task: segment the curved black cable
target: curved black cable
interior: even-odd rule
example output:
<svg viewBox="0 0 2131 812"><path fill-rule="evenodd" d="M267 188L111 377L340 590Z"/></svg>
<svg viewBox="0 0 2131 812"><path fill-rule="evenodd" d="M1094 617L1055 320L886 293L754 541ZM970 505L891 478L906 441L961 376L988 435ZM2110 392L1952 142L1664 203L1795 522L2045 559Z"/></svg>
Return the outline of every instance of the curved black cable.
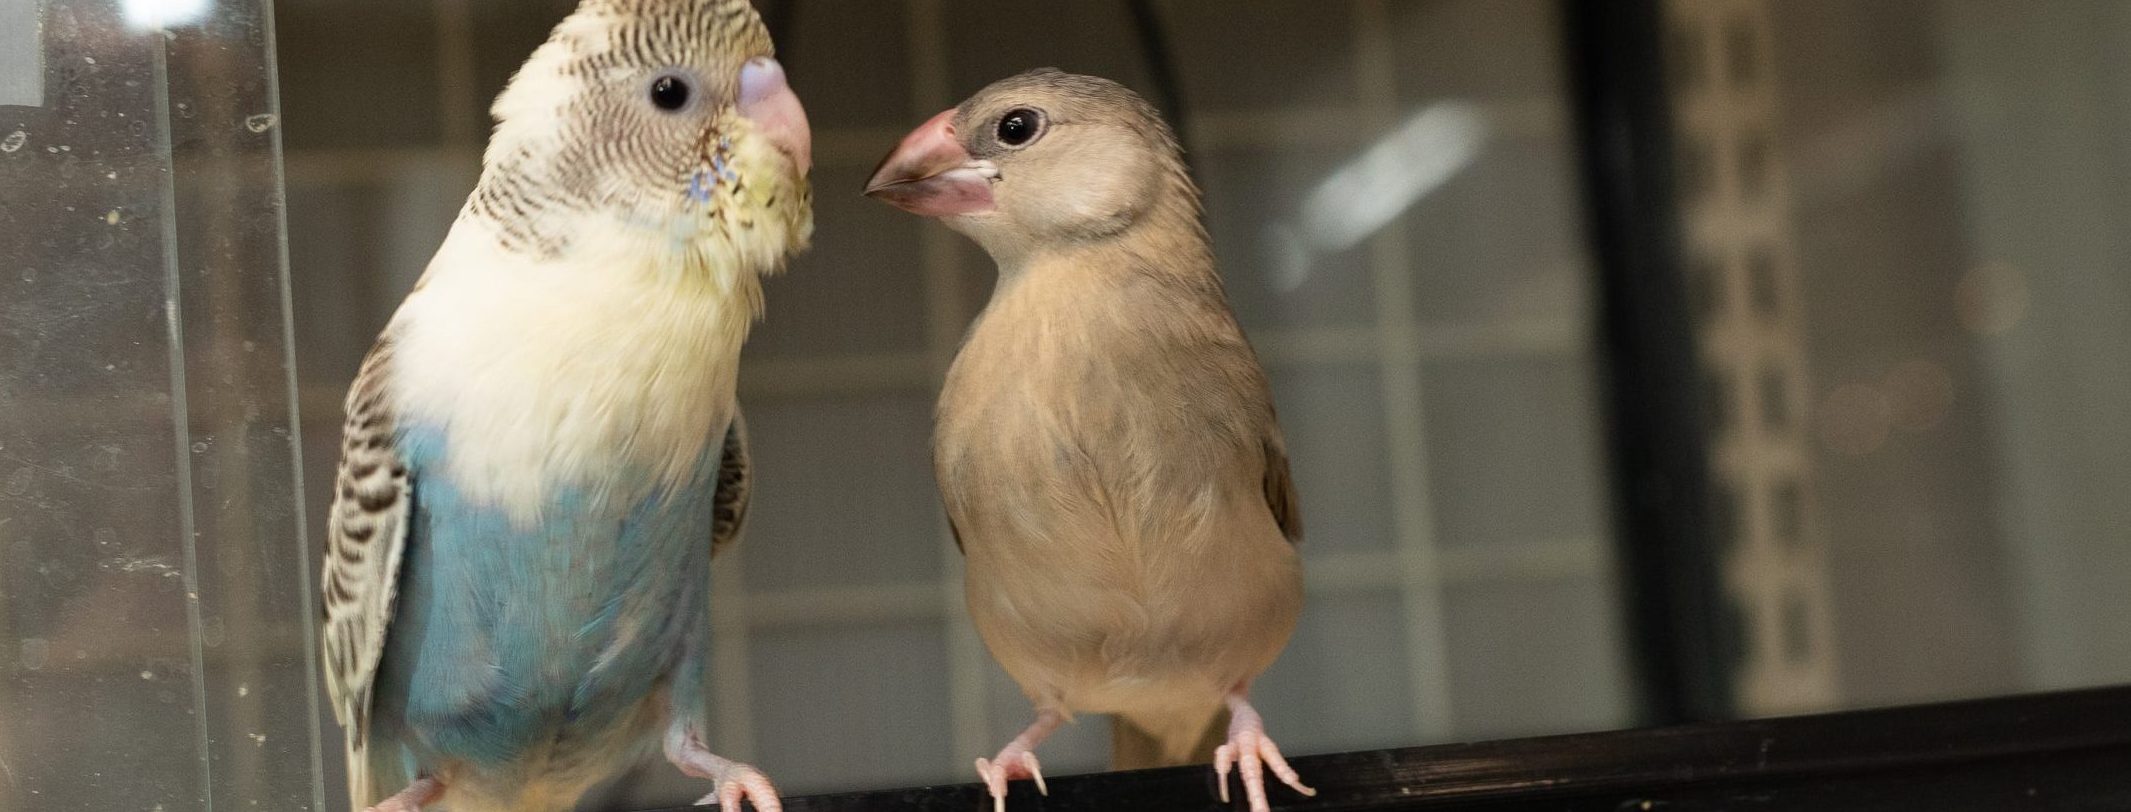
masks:
<svg viewBox="0 0 2131 812"><path fill-rule="evenodd" d="M1155 97L1152 101L1170 124L1180 143L1189 145L1188 126L1176 65L1169 44L1169 37L1154 0L1126 0L1127 9L1131 17L1150 76ZM1188 147L1185 158L1188 165L1192 161Z"/></svg>
<svg viewBox="0 0 2131 812"><path fill-rule="evenodd" d="M779 0L767 4L767 8L762 10L763 19L777 50L779 60L789 68L793 61L795 52L795 39L793 31L797 8L801 0Z"/></svg>

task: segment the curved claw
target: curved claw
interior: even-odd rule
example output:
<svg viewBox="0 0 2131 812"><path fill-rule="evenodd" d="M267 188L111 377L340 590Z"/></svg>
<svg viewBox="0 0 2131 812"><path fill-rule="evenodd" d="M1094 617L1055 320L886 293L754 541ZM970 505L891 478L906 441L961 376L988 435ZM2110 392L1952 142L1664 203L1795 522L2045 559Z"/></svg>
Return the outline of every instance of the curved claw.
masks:
<svg viewBox="0 0 2131 812"><path fill-rule="evenodd" d="M1006 785L1008 780L1004 766L995 766L991 760L981 757L975 760L975 767L993 800L994 812L1005 812Z"/></svg>
<svg viewBox="0 0 2131 812"><path fill-rule="evenodd" d="M1288 764L1275 743L1260 731L1245 729L1235 733L1229 742L1216 749L1214 766L1217 774L1221 803L1228 804L1231 797L1227 779L1233 766L1240 774L1251 812L1271 812L1264 785L1264 771L1268 768L1285 784L1304 796L1314 797L1317 791L1303 784L1295 770Z"/></svg>
<svg viewBox="0 0 2131 812"><path fill-rule="evenodd" d="M1021 764L1035 783L1041 795L1048 796L1047 784L1041 770L1040 763L1033 752L1024 752L1021 757Z"/></svg>

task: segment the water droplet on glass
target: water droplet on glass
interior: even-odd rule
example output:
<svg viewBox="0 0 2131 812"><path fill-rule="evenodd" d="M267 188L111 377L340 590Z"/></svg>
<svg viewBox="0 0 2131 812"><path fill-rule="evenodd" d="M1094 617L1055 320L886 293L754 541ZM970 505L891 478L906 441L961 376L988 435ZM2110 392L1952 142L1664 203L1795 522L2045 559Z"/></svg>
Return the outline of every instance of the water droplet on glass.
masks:
<svg viewBox="0 0 2131 812"><path fill-rule="evenodd" d="M204 453L208 451L208 443L201 441L192 444L191 449L194 453Z"/></svg>
<svg viewBox="0 0 2131 812"><path fill-rule="evenodd" d="M144 680L152 680L155 678L155 674L149 670L140 671L140 678Z"/></svg>
<svg viewBox="0 0 2131 812"><path fill-rule="evenodd" d="M0 141L0 153L12 153L24 146L27 140L27 132L20 130L15 130Z"/></svg>
<svg viewBox="0 0 2131 812"><path fill-rule="evenodd" d="M20 664L26 670L34 671L41 670L47 662L49 653L49 645L47 641L41 638L26 638L21 641L20 648Z"/></svg>
<svg viewBox="0 0 2131 812"><path fill-rule="evenodd" d="M277 121L277 116L270 113L263 113L250 116L244 121L247 128L254 133L263 133L272 128Z"/></svg>
<svg viewBox="0 0 2131 812"><path fill-rule="evenodd" d="M117 225L121 219L121 215L119 211L115 209L110 211L105 215L104 219L107 225Z"/></svg>

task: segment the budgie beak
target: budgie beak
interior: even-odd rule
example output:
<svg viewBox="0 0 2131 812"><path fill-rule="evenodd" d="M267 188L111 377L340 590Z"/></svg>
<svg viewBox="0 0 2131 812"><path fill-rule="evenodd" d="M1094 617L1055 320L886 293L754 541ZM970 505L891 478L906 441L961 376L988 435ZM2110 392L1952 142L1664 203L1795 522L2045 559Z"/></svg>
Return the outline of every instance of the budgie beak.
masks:
<svg viewBox="0 0 2131 812"><path fill-rule="evenodd" d="M811 132L804 107L789 85L783 68L777 60L764 56L751 59L741 70L737 113L753 122L761 135L792 160L800 175L805 175L811 167Z"/></svg>

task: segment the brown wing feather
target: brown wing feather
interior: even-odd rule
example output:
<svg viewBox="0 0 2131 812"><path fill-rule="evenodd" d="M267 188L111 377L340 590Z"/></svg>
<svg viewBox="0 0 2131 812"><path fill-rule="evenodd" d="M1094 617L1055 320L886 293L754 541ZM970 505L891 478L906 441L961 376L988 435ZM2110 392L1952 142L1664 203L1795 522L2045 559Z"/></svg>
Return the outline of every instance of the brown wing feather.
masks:
<svg viewBox="0 0 2131 812"><path fill-rule="evenodd" d="M1299 544L1302 539L1303 531L1300 504L1290 475L1289 464L1282 440L1276 428L1265 444L1266 464L1264 478L1264 489L1267 503L1284 536L1292 543Z"/></svg>
<svg viewBox="0 0 2131 812"><path fill-rule="evenodd" d="M347 398L343 446L329 522L321 587L326 618L323 633L326 682L337 720L348 730L350 743L360 748L366 737L372 687L394 608L396 581L407 537L412 487L408 471L394 448L394 421L385 391L392 354L390 339L381 339L365 360Z"/></svg>

